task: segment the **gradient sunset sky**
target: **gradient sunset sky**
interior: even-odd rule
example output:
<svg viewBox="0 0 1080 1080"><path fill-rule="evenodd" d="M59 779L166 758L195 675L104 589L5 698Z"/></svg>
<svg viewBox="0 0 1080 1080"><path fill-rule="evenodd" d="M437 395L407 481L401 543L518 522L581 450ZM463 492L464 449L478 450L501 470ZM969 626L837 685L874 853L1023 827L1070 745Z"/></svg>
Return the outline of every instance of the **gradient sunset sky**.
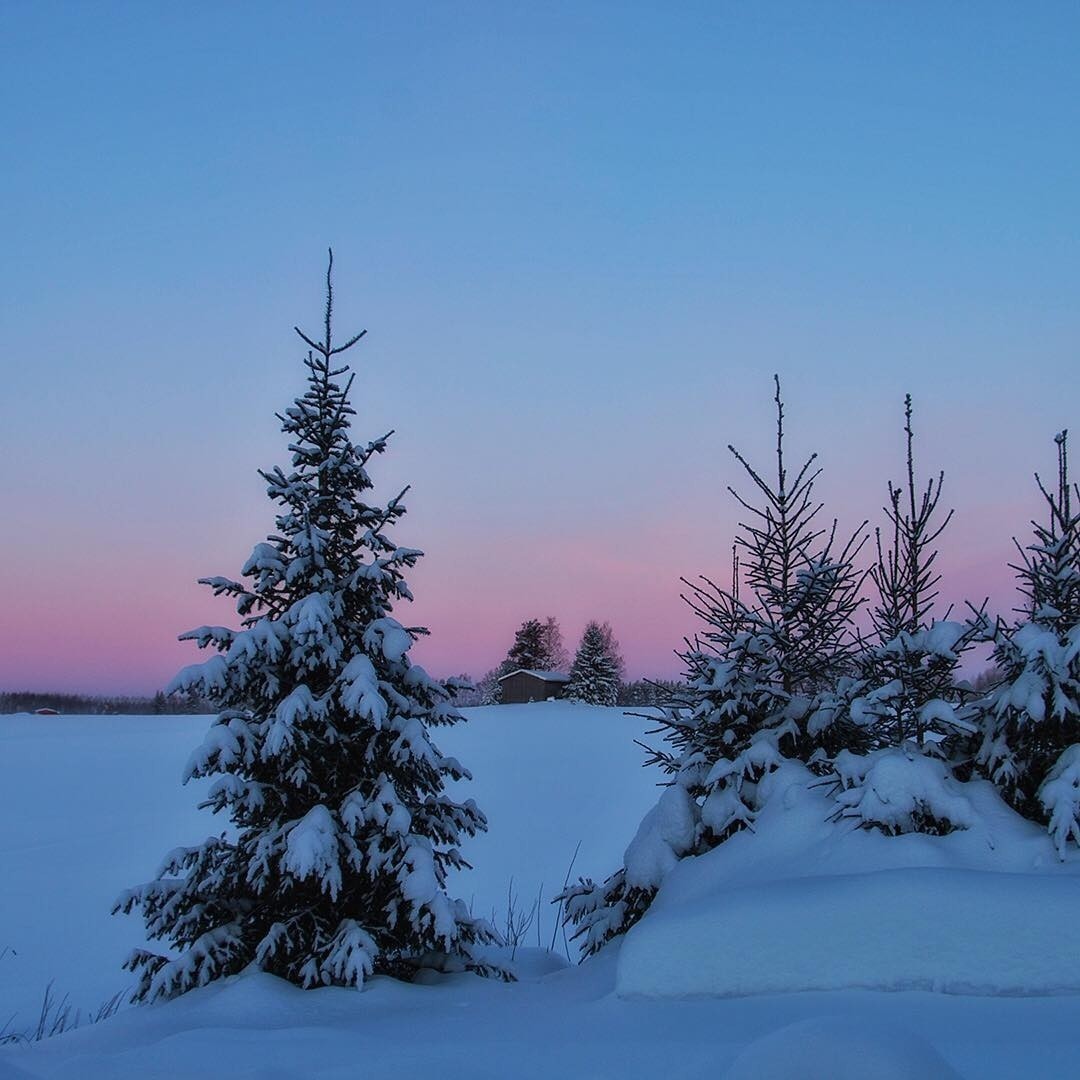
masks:
<svg viewBox="0 0 1080 1080"><path fill-rule="evenodd" d="M673 650L695 622L679 598L679 576L705 572L726 582L737 512L725 486L742 482L727 443L768 466L772 437L771 373L784 379L792 454L820 452L822 499L844 526L879 517L887 480L901 475L903 392L914 394L920 465L946 471L945 499L957 516L941 547L946 596L1011 601L1011 539L1039 509L1032 471L1053 472L1053 433L1074 426L1080 475L1080 12L1076 3L853 3L77 4L5 3L0 44L4 163L0 170L3 522L0 568L0 688L151 692L198 653L175 636L195 624L230 622L231 608L195 583L204 574L235 574L274 516L255 469L287 459L274 414L302 389L302 352L291 326L319 327L326 246L335 247L339 331L369 330L357 350L357 439L398 431L373 475L384 498L413 484L398 540L428 553L410 580L418 600L401 617L433 630L415 652L436 674L481 673L499 660L524 617L557 615L572 645L588 617L611 621L634 675L677 672Z"/></svg>

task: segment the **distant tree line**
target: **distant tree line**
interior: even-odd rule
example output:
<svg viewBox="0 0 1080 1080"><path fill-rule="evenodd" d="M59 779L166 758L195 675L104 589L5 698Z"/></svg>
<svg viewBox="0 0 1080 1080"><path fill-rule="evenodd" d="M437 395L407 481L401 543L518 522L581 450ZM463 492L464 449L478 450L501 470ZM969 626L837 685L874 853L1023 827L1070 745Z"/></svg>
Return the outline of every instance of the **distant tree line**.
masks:
<svg viewBox="0 0 1080 1080"><path fill-rule="evenodd" d="M617 705L636 708L667 705L680 697L680 693L687 688L687 684L678 680L664 679L640 679L620 684Z"/></svg>
<svg viewBox="0 0 1080 1080"><path fill-rule="evenodd" d="M35 712L40 709L52 709L62 714L75 715L159 715L208 714L217 711L208 701L201 697L189 695L166 695L160 691L152 697L138 696L103 696L23 690L0 692L0 714Z"/></svg>

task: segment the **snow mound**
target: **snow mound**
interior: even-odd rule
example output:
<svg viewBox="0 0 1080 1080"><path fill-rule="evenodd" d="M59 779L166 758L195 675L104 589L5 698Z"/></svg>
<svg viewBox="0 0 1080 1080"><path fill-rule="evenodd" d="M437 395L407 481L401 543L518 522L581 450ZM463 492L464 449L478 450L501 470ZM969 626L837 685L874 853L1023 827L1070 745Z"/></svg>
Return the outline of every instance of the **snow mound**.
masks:
<svg viewBox="0 0 1080 1080"><path fill-rule="evenodd" d="M1011 812L987 783L957 784L970 808L971 827L942 836L914 834L887 836L835 818L835 808L819 781L799 766L785 766L768 778L765 804L752 832L744 831L704 856L682 860L667 876L648 914L626 935L617 963L616 990L623 997L731 996L848 989L915 990L974 995L1041 995L1080 992L1080 920L1080 860L1059 861L1047 833Z"/></svg>
<svg viewBox="0 0 1080 1080"><path fill-rule="evenodd" d="M766 887L733 888L696 909L646 920L628 934L619 962L617 987L620 994L660 997L702 994L737 995L837 989L918 990L965 994L1014 995L1080 992L1080 923L1073 916L1080 908L1080 877L1049 877L934 868L909 868L858 875L809 877L775 882Z"/></svg>
<svg viewBox="0 0 1080 1080"><path fill-rule="evenodd" d="M858 1029L847 1017L821 1017L794 1023L753 1042L742 1051L724 1075L724 1080L838 1080L958 1080L959 1076L923 1038L903 1028L860 1020Z"/></svg>

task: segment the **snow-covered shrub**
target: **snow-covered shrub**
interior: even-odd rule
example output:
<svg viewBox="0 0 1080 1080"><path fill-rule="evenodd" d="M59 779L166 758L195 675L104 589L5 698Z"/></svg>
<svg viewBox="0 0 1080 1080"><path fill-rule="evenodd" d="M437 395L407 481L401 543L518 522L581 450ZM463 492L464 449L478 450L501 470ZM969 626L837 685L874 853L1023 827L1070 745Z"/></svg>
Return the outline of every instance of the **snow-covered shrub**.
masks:
<svg viewBox="0 0 1080 1080"><path fill-rule="evenodd" d="M601 886L590 879L584 879L564 892L560 898L564 901L566 920L578 927L576 934L581 940L583 950L588 953L594 952L607 941L638 920L648 907L664 877L682 857L694 851L700 836L700 808L683 788L676 784L667 788L642 821L634 838L625 851L622 868Z"/></svg>
<svg viewBox="0 0 1080 1080"><path fill-rule="evenodd" d="M863 755L843 751L835 758L834 765L841 787L836 797L843 817L864 827L877 829L889 835L918 832L940 835L959 829L969 828L976 822L972 805L960 790L960 786L944 762L915 752L909 743L906 749L888 748Z"/></svg>
<svg viewBox="0 0 1080 1080"><path fill-rule="evenodd" d="M330 272L324 338L309 344L307 390L280 419L290 441L292 467L262 472L271 498L280 505L273 537L257 545L238 581L212 577L204 582L236 602L243 628L203 627L183 636L218 655L179 674L173 688L198 690L216 703L221 712L186 767L185 778L215 777L204 805L230 817L231 831L169 854L154 880L120 897L116 910L141 910L151 939L169 942L171 954L135 950L126 965L138 975L136 999L170 997L253 966L305 986L360 985L375 972L407 977L421 966L492 971L472 950L496 936L445 891L447 871L466 865L456 845L487 825L475 802L454 803L444 792L445 782L469 776L459 762L438 752L430 729L460 721L450 689L410 661L408 653L420 629L404 627L390 612L411 596L403 575L422 553L393 543L385 530L406 512L400 495L379 506L367 502L369 460L386 449L386 437L358 446L349 438L351 377L331 359L358 341L332 345Z"/></svg>
<svg viewBox="0 0 1080 1080"><path fill-rule="evenodd" d="M998 682L976 704L981 739L976 758L978 767L989 777L1018 812L1049 827L1061 853L1069 838L1080 844L1079 809L1069 790L1075 776L1075 749L1080 740L1080 512L1073 512L1072 497L1078 493L1069 485L1066 432L1057 435L1058 481L1056 492L1048 492L1040 480L1039 487L1049 510L1047 523L1035 525L1034 543L1020 550L1021 561L1015 568L1025 603L1015 623L998 622L993 638Z"/></svg>

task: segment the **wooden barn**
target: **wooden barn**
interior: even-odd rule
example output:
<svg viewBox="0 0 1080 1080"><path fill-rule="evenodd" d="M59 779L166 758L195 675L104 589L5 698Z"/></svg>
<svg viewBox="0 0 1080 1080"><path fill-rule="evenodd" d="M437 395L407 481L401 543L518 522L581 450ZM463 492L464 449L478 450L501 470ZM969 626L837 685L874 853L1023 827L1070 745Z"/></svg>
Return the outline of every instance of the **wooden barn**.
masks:
<svg viewBox="0 0 1080 1080"><path fill-rule="evenodd" d="M504 704L525 703L562 697L569 679L568 675L557 672L520 669L502 676L499 680L501 687L501 701Z"/></svg>

